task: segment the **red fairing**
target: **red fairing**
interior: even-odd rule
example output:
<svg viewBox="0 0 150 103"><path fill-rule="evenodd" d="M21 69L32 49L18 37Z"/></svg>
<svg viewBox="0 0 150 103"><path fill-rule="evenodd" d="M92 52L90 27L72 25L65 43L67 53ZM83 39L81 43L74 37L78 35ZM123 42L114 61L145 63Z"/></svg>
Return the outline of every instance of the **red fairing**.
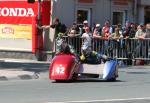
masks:
<svg viewBox="0 0 150 103"><path fill-rule="evenodd" d="M49 72L50 70L49 74L49 78L53 80L68 80L72 78L73 73L77 71L78 67L77 69L78 62L75 57L74 55L70 54L59 54L55 56L52 61L50 65Z"/></svg>

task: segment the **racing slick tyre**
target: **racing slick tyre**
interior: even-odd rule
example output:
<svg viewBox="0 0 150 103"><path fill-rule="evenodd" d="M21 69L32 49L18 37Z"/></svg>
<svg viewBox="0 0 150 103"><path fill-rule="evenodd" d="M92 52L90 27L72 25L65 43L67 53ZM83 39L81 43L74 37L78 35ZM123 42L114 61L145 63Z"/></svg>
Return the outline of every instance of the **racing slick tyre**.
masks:
<svg viewBox="0 0 150 103"><path fill-rule="evenodd" d="M67 83L71 82L71 80L55 80L56 83Z"/></svg>
<svg viewBox="0 0 150 103"><path fill-rule="evenodd" d="M115 69L115 73L114 71L113 76L112 78L107 80L108 81L116 81L116 79L118 76L118 64Z"/></svg>
<svg viewBox="0 0 150 103"><path fill-rule="evenodd" d="M78 79L78 74L76 74L74 73L72 77L73 82L74 81Z"/></svg>
<svg viewBox="0 0 150 103"><path fill-rule="evenodd" d="M63 82L63 80L56 80L54 81L58 83L59 82Z"/></svg>

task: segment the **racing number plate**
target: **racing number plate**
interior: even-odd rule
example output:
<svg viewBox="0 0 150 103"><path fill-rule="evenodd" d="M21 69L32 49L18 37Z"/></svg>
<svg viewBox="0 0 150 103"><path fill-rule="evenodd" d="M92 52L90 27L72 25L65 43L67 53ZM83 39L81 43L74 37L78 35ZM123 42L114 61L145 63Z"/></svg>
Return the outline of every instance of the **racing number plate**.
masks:
<svg viewBox="0 0 150 103"><path fill-rule="evenodd" d="M59 64L55 71L56 74L64 74L64 72L65 68L60 64L60 66Z"/></svg>

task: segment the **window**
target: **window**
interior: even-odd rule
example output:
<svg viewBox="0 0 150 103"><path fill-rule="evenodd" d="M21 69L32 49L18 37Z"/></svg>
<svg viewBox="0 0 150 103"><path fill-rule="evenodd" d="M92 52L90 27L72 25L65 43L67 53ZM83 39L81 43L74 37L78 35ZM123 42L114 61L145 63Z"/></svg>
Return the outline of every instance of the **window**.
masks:
<svg viewBox="0 0 150 103"><path fill-rule="evenodd" d="M145 9L145 24L150 22L150 6L146 6Z"/></svg>
<svg viewBox="0 0 150 103"><path fill-rule="evenodd" d="M123 16L123 12L113 12L113 25L122 24L123 24L123 20L124 20Z"/></svg>
<svg viewBox="0 0 150 103"><path fill-rule="evenodd" d="M89 22L89 26L91 22L91 9L78 9L77 12L77 17L76 15L77 19L77 23L82 24L84 20L87 20Z"/></svg>

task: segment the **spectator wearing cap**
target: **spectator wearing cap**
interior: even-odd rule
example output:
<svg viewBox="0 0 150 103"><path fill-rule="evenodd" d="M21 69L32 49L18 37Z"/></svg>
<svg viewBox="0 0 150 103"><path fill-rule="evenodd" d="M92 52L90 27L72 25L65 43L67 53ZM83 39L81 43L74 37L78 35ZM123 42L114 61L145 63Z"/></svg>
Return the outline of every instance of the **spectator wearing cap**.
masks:
<svg viewBox="0 0 150 103"><path fill-rule="evenodd" d="M90 32L91 30L91 28L90 28L87 20L84 20L83 23L83 25L80 29L80 34L83 35L81 34L85 33L85 28L88 27Z"/></svg>
<svg viewBox="0 0 150 103"><path fill-rule="evenodd" d="M96 38L101 38L102 37L101 34L101 28L100 24L96 24L93 34L93 37Z"/></svg>
<svg viewBox="0 0 150 103"><path fill-rule="evenodd" d="M100 24L95 24L95 28L93 32L93 36L94 40L93 39L94 45L93 44L94 48L94 51L97 51L97 48L100 48L98 47L102 45L99 44L101 44L99 39L101 39L102 38L101 33L101 28Z"/></svg>

